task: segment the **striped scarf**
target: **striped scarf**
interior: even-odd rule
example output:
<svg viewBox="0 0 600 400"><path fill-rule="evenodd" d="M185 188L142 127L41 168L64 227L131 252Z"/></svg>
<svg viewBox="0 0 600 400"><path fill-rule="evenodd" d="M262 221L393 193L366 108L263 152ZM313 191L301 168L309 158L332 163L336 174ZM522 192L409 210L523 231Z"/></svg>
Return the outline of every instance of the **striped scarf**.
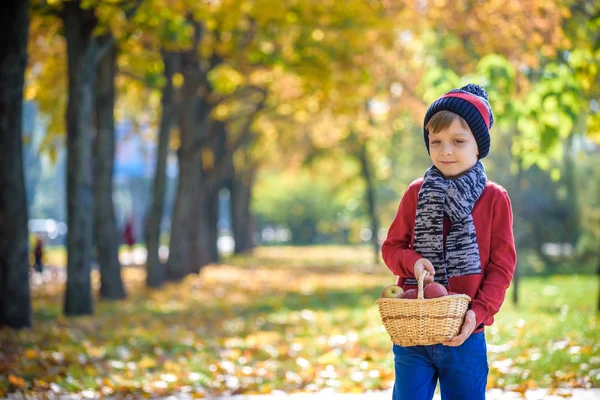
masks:
<svg viewBox="0 0 600 400"><path fill-rule="evenodd" d="M446 180L438 169L433 166L428 169L424 176L424 181L419 191L414 232L414 250L432 262L436 272L434 277L435 281L448 286L448 279L454 277L481 273L481 265L475 227L471 213L475 203L481 195L485 187L487 179L482 162L478 161L467 173L454 180ZM450 219L452 225L446 238L446 247L444 252L443 235L443 226L444 214ZM416 284L416 279L407 279L406 284Z"/></svg>

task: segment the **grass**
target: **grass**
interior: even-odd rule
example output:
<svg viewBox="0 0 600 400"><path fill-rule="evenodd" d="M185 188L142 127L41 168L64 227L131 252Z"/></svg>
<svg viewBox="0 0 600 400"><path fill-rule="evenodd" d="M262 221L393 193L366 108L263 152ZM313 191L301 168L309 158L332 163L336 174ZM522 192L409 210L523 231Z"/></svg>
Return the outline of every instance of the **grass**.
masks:
<svg viewBox="0 0 600 400"><path fill-rule="evenodd" d="M65 246L49 246L45 248L44 253L43 261L45 265L49 265L62 267L66 266L67 262L67 254ZM122 244L119 248L119 254L129 254L130 251L128 246ZM137 244L132 247L137 248L144 248L144 245ZM33 265L33 256L30 261Z"/></svg>
<svg viewBox="0 0 600 400"><path fill-rule="evenodd" d="M497 316L496 321L488 331L488 341L490 345L490 361L493 379L492 384L513 386L527 384L542 387L553 387L563 385L575 387L600 386L600 333L596 308L598 301L598 282L596 276L555 276L544 278L524 278L520 290L520 303L518 308L511 303L512 289L509 290L506 303Z"/></svg>
<svg viewBox="0 0 600 400"><path fill-rule="evenodd" d="M53 283L33 289L34 329L16 332L0 329L0 396L15 392L31 395L50 393L79 393L90 397L104 395L147 397L189 390L196 398L216 394L318 391L329 387L341 392L360 392L390 388L394 377L390 340L382 326L375 303L383 287L394 280L383 266L369 268L369 248L309 247L305 248L260 248L251 256L229 258L226 265L207 267L200 276L192 276L154 291L144 288L144 270L129 267L123 271L129 297L123 302L96 301L95 315L68 319L61 315L63 283ZM521 281L519 308L510 303L510 293L493 326L487 330L490 370L489 387L521 391L536 387L600 387L600 336L596 311L598 283L593 276L556 276L547 278L526 278ZM98 275L94 273L94 285L98 287Z"/></svg>

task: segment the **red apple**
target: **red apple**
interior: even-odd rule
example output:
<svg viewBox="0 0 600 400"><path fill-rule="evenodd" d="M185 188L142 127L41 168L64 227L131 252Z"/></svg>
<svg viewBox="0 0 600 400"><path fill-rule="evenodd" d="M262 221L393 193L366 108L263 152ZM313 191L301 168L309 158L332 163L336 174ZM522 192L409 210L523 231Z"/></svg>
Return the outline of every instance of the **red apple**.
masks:
<svg viewBox="0 0 600 400"><path fill-rule="evenodd" d="M403 295L404 291L401 286L395 285L390 285L385 288L382 292L381 297L384 298L399 298Z"/></svg>
<svg viewBox="0 0 600 400"><path fill-rule="evenodd" d="M418 293L417 289L407 289L402 296L403 299L417 299Z"/></svg>
<svg viewBox="0 0 600 400"><path fill-rule="evenodd" d="M448 292L444 286L439 283L435 282L433 282L424 287L424 296L426 299L430 299L442 297L448 295Z"/></svg>

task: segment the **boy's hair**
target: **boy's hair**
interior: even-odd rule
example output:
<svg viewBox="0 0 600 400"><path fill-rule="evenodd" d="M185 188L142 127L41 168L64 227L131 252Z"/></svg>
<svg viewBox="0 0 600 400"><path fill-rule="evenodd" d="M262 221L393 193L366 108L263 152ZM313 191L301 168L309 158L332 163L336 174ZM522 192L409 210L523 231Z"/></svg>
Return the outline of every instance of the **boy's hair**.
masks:
<svg viewBox="0 0 600 400"><path fill-rule="evenodd" d="M426 125L426 129L431 133L435 133L439 132L444 129L448 128L456 119L458 119L463 128L469 128L470 130L468 123L459 115L453 112L445 110L442 110L433 115Z"/></svg>

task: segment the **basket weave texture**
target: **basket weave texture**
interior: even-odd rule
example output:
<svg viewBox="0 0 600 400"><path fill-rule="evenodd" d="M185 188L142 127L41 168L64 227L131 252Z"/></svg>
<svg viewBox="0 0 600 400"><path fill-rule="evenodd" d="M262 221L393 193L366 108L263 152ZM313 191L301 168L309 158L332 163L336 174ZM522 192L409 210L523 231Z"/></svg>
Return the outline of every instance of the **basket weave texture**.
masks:
<svg viewBox="0 0 600 400"><path fill-rule="evenodd" d="M424 271L418 278L418 299L381 298L376 301L383 324L393 343L403 347L409 346L438 344L450 339L458 334L462 325L471 298L463 294L451 295L430 299L424 299L423 280L428 271Z"/></svg>

